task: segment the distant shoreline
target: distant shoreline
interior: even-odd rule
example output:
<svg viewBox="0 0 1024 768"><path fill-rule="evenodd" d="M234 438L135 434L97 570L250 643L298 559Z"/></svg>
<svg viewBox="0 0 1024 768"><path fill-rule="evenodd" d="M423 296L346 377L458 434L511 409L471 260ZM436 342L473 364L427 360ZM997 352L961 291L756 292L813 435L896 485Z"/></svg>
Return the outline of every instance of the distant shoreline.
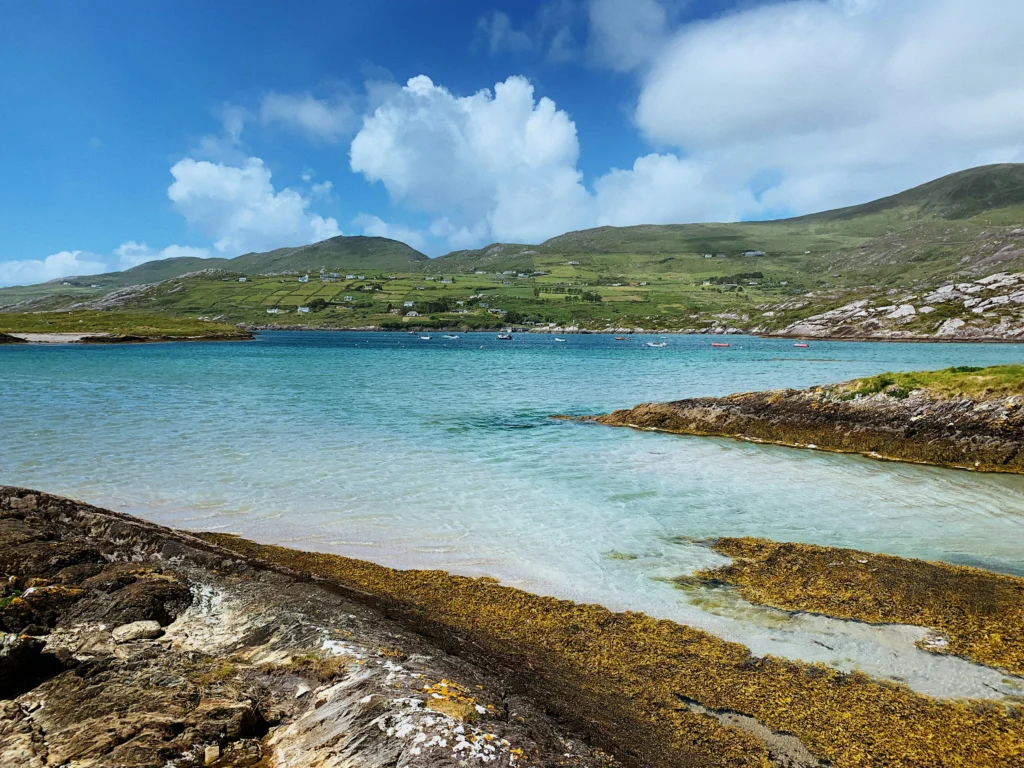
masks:
<svg viewBox="0 0 1024 768"><path fill-rule="evenodd" d="M767 339L790 340L796 342L886 342L947 344L952 343L977 343L1024 344L1024 338L1010 339L995 337L944 337L940 338L929 336L900 337L852 336L802 336L755 333L703 333L691 330L603 330L581 329L568 330L564 328L513 328L510 332L520 334L638 336L644 335L655 336L664 335L705 337L716 340L743 337ZM504 329L469 329L458 327L440 327L400 329L368 326L316 328L305 326L246 326L252 333L281 331L285 332L304 331L385 333L409 334L444 333L471 333L496 334Z"/></svg>

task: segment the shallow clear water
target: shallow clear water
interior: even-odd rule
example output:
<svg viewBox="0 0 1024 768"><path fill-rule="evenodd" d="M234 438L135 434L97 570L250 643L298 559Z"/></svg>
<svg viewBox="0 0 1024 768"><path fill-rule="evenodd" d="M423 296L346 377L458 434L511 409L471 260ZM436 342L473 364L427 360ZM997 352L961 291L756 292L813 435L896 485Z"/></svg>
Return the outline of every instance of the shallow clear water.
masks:
<svg viewBox="0 0 1024 768"><path fill-rule="evenodd" d="M1022 345L817 342L801 351L790 341L732 337L730 349L711 349L709 338L671 336L662 350L600 336L520 336L502 343L491 334L464 334L457 342L409 334L265 333L254 343L0 347L0 481L66 494L180 527L229 530L260 540L356 556L399 567L441 567L464 574L488 574L529 590L674 618L748 645L754 651L859 668L944 695L991 695L1008 689L1000 674L914 649L919 630L871 627L756 608L723 594L683 593L664 580L722 559L684 537L754 535L971 564L1024 574L1024 478L928 468L719 439L683 437L553 421L548 415L597 413L646 401L830 382L885 371L1021 362Z"/></svg>

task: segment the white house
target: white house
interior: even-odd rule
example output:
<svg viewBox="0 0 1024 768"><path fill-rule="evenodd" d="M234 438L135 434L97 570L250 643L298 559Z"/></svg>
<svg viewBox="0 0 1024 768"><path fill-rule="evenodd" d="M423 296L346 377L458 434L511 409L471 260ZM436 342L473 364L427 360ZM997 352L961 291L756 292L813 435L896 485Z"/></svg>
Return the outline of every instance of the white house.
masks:
<svg viewBox="0 0 1024 768"><path fill-rule="evenodd" d="M415 301L405 301L404 303L404 307L411 307L415 306Z"/></svg>
<svg viewBox="0 0 1024 768"><path fill-rule="evenodd" d="M280 309L278 308L270 308L266 310L267 314L278 314L280 313Z"/></svg>
<svg viewBox="0 0 1024 768"><path fill-rule="evenodd" d="M365 276L363 275L357 275L357 279L361 280L365 279Z"/></svg>
<svg viewBox="0 0 1024 768"><path fill-rule="evenodd" d="M356 276L353 274L346 274L346 279L351 280L356 279Z"/></svg>
<svg viewBox="0 0 1024 768"><path fill-rule="evenodd" d="M298 281L301 283L308 283L309 281L309 276L310 275L306 274L303 276L299 277Z"/></svg>
<svg viewBox="0 0 1024 768"><path fill-rule="evenodd" d="M243 283L247 282L247 278L245 277L239 277L238 280L239 283Z"/></svg>
<svg viewBox="0 0 1024 768"><path fill-rule="evenodd" d="M406 313L406 317L420 317L420 313L413 311L409 311L411 312Z"/></svg>
<svg viewBox="0 0 1024 768"><path fill-rule="evenodd" d="M761 257L766 255L765 252L758 250L750 250L742 252L745 257Z"/></svg>
<svg viewBox="0 0 1024 768"><path fill-rule="evenodd" d="M310 312L310 308L306 306L301 306L297 308L297 312L300 313L308 313Z"/></svg>
<svg viewBox="0 0 1024 768"><path fill-rule="evenodd" d="M343 301L347 302L351 302L354 301L354 297L350 295L347 295L343 297Z"/></svg>

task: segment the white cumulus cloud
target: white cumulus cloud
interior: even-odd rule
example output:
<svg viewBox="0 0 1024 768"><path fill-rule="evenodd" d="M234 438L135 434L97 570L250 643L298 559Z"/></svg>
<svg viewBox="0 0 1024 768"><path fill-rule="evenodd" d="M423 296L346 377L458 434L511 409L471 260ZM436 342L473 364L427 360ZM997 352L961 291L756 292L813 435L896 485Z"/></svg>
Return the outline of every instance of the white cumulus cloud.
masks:
<svg viewBox="0 0 1024 768"><path fill-rule="evenodd" d="M308 211L312 199L293 189L285 188L276 192L271 181L271 173L260 158L250 157L240 167L185 158L170 168L175 180L168 189L168 195L177 211L214 241L214 247L220 254L232 256L243 252L269 250L278 247L314 242L341 234L335 219L323 217Z"/></svg>
<svg viewBox="0 0 1024 768"><path fill-rule="evenodd" d="M764 5L676 28L638 75L641 87L635 114L636 124L655 145L677 147L692 162L708 169L708 175L742 185L759 173L770 170L780 181L759 200L762 209L803 212L864 201L968 166L1024 159L1024 57L1020 56L1019 30L1024 29L1024 4L1016 0L907 0L885 3L878 0L795 0ZM635 37L625 29L618 35L625 46Z"/></svg>
<svg viewBox="0 0 1024 768"><path fill-rule="evenodd" d="M574 122L548 98L535 99L532 85L523 77L513 77L470 96L458 97L425 76L415 77L368 116L350 146L351 168L372 181L382 182L394 200L436 217L432 232L445 235L453 246L462 246L488 239L537 241L587 221L588 195L576 166L579 148Z"/></svg>
<svg viewBox="0 0 1024 768"><path fill-rule="evenodd" d="M65 277L91 274L106 271L108 267L101 256L79 250L62 251L40 259L0 261L0 286L9 285L29 285Z"/></svg>

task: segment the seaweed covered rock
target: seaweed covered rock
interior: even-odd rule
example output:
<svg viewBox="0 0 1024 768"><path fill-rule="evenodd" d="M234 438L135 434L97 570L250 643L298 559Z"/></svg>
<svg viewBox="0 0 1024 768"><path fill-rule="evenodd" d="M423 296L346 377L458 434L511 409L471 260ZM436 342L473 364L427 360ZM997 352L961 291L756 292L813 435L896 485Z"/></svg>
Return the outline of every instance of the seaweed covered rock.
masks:
<svg viewBox="0 0 1024 768"><path fill-rule="evenodd" d="M866 455L871 457L994 472L1024 473L1024 394L967 395L914 387L913 378L903 384L899 375L886 375L862 382L800 390L782 390L737 394L719 398L696 398L660 403L647 403L591 419L601 424L692 435L731 437L758 442Z"/></svg>

